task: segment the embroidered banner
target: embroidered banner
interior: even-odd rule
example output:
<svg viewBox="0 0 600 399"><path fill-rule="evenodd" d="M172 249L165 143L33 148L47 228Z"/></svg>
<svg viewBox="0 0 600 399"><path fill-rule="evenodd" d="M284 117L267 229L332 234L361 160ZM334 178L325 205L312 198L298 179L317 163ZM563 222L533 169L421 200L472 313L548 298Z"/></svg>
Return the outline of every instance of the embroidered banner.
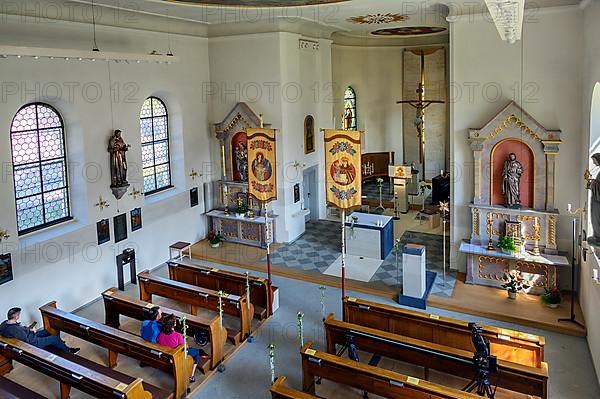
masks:
<svg viewBox="0 0 600 399"><path fill-rule="evenodd" d="M327 203L342 209L352 208L361 205L361 153L360 136L361 132L356 130L334 130L324 129L325 155L325 166L326 170L325 177Z"/></svg>
<svg viewBox="0 0 600 399"><path fill-rule="evenodd" d="M269 201L277 198L276 175L276 159L275 136L275 129L257 128L247 128L248 167L249 171L248 176L249 194L253 196L259 201Z"/></svg>

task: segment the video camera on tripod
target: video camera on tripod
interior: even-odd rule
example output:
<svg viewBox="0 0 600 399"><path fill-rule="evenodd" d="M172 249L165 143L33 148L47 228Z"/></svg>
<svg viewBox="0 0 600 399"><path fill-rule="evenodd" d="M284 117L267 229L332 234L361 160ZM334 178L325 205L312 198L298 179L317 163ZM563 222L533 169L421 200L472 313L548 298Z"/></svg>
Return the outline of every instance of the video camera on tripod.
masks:
<svg viewBox="0 0 600 399"><path fill-rule="evenodd" d="M472 340L475 350L473 357L473 364L477 372L476 376L466 385L463 391L470 392L476 391L479 396L486 396L493 399L497 388L492 389L489 377L490 373L498 373L497 357L490 354L490 342L482 334L484 330L475 323L471 322L467 325L471 329Z"/></svg>

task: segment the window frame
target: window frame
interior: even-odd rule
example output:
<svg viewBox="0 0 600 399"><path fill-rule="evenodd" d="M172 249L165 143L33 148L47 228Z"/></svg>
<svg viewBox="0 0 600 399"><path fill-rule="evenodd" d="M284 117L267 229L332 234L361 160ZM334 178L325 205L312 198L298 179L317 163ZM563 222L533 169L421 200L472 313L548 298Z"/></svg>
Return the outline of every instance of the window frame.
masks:
<svg viewBox="0 0 600 399"><path fill-rule="evenodd" d="M153 160L152 166L148 167L143 167L143 156L142 159L142 184L144 187L144 170L150 168L154 168L154 179L155 187L157 187L156 168L157 166L168 165L168 170L169 184L160 188L156 188L148 192L143 191L145 196L156 194L174 187L172 181L172 176L170 142L169 121L168 108L163 100L155 96L149 96L144 101L142 105L142 110L147 100L151 100L150 109L151 115L147 117L142 117L140 112L139 121L140 119L140 144L143 153L143 147L148 146L152 146ZM166 139L160 140L155 140L154 118L161 118L165 117L166 135ZM156 144L161 142L166 142L167 158L167 162L156 165L155 146ZM151 120L152 136L152 141L145 143L141 143L142 131L142 120ZM161 103L165 110L165 114L164 115L155 116L153 112L154 108L152 104L153 100Z"/></svg>
<svg viewBox="0 0 600 399"><path fill-rule="evenodd" d="M11 149L11 160L13 180L13 187L17 232L18 236L22 236L60 224L72 220L71 204L68 166L67 159L67 147L64 121L60 113L57 109L47 103L39 102L34 102L23 105L19 108L12 119L9 133ZM64 184L61 189L64 189L66 193L66 202L67 216L47 222L44 195L45 193L57 190L44 191L43 171L42 167L43 163L41 154L40 137L40 132L47 130L57 129L57 127L52 127L40 128L38 107L41 106L50 109L58 117L60 124L59 128L61 132L63 155L52 159L49 161L62 160L64 167ZM28 195L21 197L17 197L17 188L15 175L14 146L13 135L19 133L34 131L37 133L37 143L38 161L32 162L24 165L35 165L39 171L40 181L40 193ZM19 230L19 218L18 201L27 198L36 196L41 195L42 214L44 222L38 225L21 230ZM35 107L35 129L31 129L19 131L13 131L13 124L18 114L23 110L31 106Z"/></svg>

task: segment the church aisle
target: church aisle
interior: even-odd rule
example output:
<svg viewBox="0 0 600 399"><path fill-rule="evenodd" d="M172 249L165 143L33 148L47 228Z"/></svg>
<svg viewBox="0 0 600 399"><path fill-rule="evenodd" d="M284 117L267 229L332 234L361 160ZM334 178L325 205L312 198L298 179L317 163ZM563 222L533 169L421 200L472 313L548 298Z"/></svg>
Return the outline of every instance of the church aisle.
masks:
<svg viewBox="0 0 600 399"><path fill-rule="evenodd" d="M323 349L324 341L321 317L321 309L319 285L277 276L274 276L274 284L280 287L280 307L271 320L267 322L256 336L254 342L247 344L229 361L225 372L216 374L202 385L194 399L207 398L238 399L269 399L270 376L267 347L271 342L276 346L275 366L277 375L286 375L288 386L299 389L301 385L300 343L296 340L297 312L301 310L304 314L304 329L305 341L313 340L317 348ZM428 312L464 320L473 321L529 333L543 335L546 339L545 356L550 368L549 399L586 399L600 397L600 387L593 383L595 376L591 358L585 338L565 335L538 329L435 308L427 308ZM326 313L334 313L337 318L341 318L340 289L327 287L325 301ZM382 303L394 304L393 301L370 295L352 292L350 295ZM337 391L336 396L327 397L349 399L348 390ZM222 269L241 270L234 267L218 265ZM331 383L326 383L324 387L331 393ZM363 397L356 393L356 398Z"/></svg>

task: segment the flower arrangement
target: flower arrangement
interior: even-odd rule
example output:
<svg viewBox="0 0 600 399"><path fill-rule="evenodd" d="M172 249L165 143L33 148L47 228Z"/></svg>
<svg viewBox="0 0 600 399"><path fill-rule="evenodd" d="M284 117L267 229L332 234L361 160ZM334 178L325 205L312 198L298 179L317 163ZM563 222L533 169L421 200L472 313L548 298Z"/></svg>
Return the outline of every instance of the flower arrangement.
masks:
<svg viewBox="0 0 600 399"><path fill-rule="evenodd" d="M503 251L509 253L513 253L517 251L517 248L513 239L505 235L501 238L497 244L497 247Z"/></svg>
<svg viewBox="0 0 600 399"><path fill-rule="evenodd" d="M545 293L540 296L542 302L549 307L554 308L558 307L562 300L560 289L556 286L554 286L549 289L545 287Z"/></svg>
<svg viewBox="0 0 600 399"><path fill-rule="evenodd" d="M515 299L518 292L527 289L531 287L521 276L519 271L515 270L509 272L505 272L501 279L505 282L500 286L506 289L508 293L509 299Z"/></svg>
<svg viewBox="0 0 600 399"><path fill-rule="evenodd" d="M223 236L219 233L215 233L211 231L208 235L207 237L209 242L211 246L215 248L219 246L222 241L223 243Z"/></svg>
<svg viewBox="0 0 600 399"><path fill-rule="evenodd" d="M382 186L384 181L383 178L377 178L376 181L377 185L381 187Z"/></svg>
<svg viewBox="0 0 600 399"><path fill-rule="evenodd" d="M248 212L248 208L246 204L245 205L240 197L237 201L235 209L235 213L238 215L244 215Z"/></svg>

